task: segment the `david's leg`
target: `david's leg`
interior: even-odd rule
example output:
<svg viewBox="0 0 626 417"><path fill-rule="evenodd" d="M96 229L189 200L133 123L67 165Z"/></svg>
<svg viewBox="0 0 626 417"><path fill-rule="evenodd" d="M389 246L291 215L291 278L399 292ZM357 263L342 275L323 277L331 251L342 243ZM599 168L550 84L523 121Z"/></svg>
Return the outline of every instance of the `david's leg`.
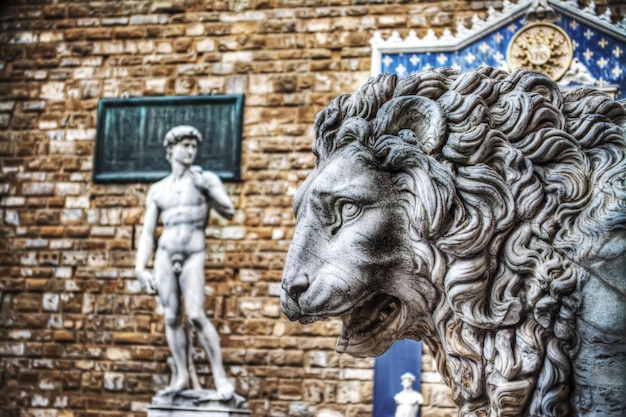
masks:
<svg viewBox="0 0 626 417"><path fill-rule="evenodd" d="M202 388L199 382L195 365L193 359L194 348L193 347L193 335L191 325L186 329L187 339L187 368L189 372L190 384L192 389L197 390L201 390Z"/></svg>
<svg viewBox="0 0 626 417"><path fill-rule="evenodd" d="M198 334L199 339L206 353L210 363L217 391L223 399L231 399L234 393L234 387L228 379L225 371L223 365L218 334L215 328L207 318L204 312L204 253L198 253L191 256L186 262L181 275L181 289L183 293L186 310L189 322L193 325Z"/></svg>
<svg viewBox="0 0 626 417"><path fill-rule="evenodd" d="M165 394L182 391L189 388L189 373L187 367L187 336L182 326L180 300L180 292L176 276L172 271L172 267L168 257L164 252L157 251L154 263L154 275L160 301L164 309L164 314L166 329L165 328L166 339L170 348L176 369L176 373L173 376L168 387L159 394Z"/></svg>

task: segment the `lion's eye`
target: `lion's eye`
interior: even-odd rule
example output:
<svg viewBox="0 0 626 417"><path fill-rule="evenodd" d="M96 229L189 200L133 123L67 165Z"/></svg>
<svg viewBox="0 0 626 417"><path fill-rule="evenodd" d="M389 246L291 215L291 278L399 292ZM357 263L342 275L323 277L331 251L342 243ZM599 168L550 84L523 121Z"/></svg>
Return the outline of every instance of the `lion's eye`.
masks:
<svg viewBox="0 0 626 417"><path fill-rule="evenodd" d="M342 205L341 210L341 216L344 222L352 219L359 215L360 211L361 211L360 207L353 203L346 203Z"/></svg>
<svg viewBox="0 0 626 417"><path fill-rule="evenodd" d="M356 218L360 215L362 211L362 207L355 203L344 200L341 200L335 203L335 210L334 221L332 227L332 234L335 235L341 228L345 223L350 221Z"/></svg>

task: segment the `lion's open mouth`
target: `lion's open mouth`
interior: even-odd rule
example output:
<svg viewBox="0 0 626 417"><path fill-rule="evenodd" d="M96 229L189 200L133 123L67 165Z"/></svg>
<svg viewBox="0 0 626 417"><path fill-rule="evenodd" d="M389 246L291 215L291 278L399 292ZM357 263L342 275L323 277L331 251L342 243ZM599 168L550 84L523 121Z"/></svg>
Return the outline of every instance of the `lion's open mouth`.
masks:
<svg viewBox="0 0 626 417"><path fill-rule="evenodd" d="M380 353L373 351L369 352L374 344L385 334L393 333L397 328L402 311L400 301L395 297L383 294L378 294L355 307L348 313L342 316L343 325L342 334L337 346L337 351L353 354L359 354L359 353L376 355Z"/></svg>

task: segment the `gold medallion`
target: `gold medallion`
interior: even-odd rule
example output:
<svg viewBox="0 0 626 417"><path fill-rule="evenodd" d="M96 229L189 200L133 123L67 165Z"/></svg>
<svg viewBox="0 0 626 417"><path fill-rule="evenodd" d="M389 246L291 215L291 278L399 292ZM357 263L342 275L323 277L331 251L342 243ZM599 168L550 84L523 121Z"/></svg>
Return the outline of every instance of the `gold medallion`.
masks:
<svg viewBox="0 0 626 417"><path fill-rule="evenodd" d="M573 57L573 47L569 36L559 27L553 24L545 22L537 22L525 26L516 33L510 42L507 54L507 62L511 72L520 68L528 68L542 72L551 77L554 81L558 81L570 67Z"/></svg>

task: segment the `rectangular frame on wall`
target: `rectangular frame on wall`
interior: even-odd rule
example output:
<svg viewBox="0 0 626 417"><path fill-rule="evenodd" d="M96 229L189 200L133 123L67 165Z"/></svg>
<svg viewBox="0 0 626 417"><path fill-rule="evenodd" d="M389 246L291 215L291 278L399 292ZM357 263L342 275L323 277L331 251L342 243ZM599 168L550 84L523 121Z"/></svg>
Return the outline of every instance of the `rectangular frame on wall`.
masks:
<svg viewBox="0 0 626 417"><path fill-rule="evenodd" d="M214 172L224 181L239 181L241 172L241 153L244 95L183 96L124 98L118 99L106 98L99 101L98 109L93 178L97 183L130 182L153 182L166 176L170 171L170 166L165 157L163 142L165 134L172 128L179 125L191 125L200 131L203 137L195 163L204 169Z"/></svg>

